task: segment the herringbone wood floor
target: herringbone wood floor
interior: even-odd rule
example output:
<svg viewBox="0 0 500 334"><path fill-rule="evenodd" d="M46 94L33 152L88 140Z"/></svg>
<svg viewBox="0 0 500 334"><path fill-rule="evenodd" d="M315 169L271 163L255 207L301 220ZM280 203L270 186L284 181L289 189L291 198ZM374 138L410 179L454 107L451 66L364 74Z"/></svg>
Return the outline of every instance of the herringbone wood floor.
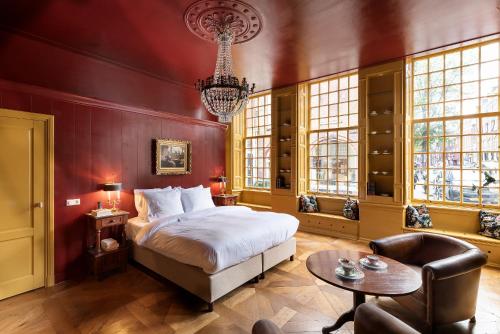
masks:
<svg viewBox="0 0 500 334"><path fill-rule="evenodd" d="M216 302L214 312L205 312L206 304L168 282L158 280L130 265L128 272L114 275L99 283L90 277L79 283L68 282L49 289L41 289L14 297L0 302L0 333L190 333L249 333L254 322L261 318L270 318L287 333L319 333L322 326L332 324L338 316L352 306L352 293L328 285L314 278L305 268L305 261L310 254L319 250L348 248L368 251L367 246L361 243L303 233L297 233L298 248L295 262L286 261L266 273L266 278L256 284L248 283ZM477 314L477 323L473 328L466 322L440 329L441 333L500 333L500 270L485 268L482 277ZM377 300L369 297L368 302L377 302L383 307L412 323L411 316L399 308L391 299L383 298ZM349 323L337 333L352 333L353 325Z"/></svg>

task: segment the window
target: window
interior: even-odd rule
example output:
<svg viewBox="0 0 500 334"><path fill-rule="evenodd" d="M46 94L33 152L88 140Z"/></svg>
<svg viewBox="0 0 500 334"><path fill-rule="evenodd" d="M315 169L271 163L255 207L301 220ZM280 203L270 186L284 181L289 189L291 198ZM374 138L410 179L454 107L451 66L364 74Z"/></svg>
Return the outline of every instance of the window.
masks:
<svg viewBox="0 0 500 334"><path fill-rule="evenodd" d="M262 95L250 98L245 113L245 184L246 188L270 189L271 179L270 171L271 139L271 94Z"/></svg>
<svg viewBox="0 0 500 334"><path fill-rule="evenodd" d="M497 40L412 59L408 62L407 75L411 113L412 137L412 200L440 202L447 204L499 205L499 199L499 97L499 41Z"/></svg>
<svg viewBox="0 0 500 334"><path fill-rule="evenodd" d="M309 149L309 191L313 193L320 193L336 195L346 195L357 196L358 192L358 74L350 74L310 84L309 89L310 100Z"/></svg>

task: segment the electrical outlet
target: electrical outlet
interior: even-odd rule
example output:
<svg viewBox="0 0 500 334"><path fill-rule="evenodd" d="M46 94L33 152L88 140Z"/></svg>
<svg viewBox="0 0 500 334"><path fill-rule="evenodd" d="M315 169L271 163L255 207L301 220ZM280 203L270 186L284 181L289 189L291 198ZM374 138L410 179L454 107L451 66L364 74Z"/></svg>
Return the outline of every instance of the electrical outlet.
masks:
<svg viewBox="0 0 500 334"><path fill-rule="evenodd" d="M73 206L80 205L80 199L67 199L66 202L66 206Z"/></svg>

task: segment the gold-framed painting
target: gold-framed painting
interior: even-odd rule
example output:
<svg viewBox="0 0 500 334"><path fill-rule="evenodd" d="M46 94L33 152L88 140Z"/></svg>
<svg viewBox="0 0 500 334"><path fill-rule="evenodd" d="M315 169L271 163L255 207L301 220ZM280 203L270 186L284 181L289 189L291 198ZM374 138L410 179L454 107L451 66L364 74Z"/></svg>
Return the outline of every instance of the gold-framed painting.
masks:
<svg viewBox="0 0 500 334"><path fill-rule="evenodd" d="M191 142L189 141L170 139L155 139L156 163L156 175L180 175L191 174Z"/></svg>

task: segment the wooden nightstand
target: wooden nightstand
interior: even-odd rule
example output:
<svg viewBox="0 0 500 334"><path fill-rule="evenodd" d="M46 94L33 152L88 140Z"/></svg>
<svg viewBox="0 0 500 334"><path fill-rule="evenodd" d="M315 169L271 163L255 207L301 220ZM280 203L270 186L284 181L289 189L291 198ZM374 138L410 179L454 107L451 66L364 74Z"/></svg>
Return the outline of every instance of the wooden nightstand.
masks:
<svg viewBox="0 0 500 334"><path fill-rule="evenodd" d="M217 195L213 196L213 200L216 206L231 206L236 205L237 201L237 195L227 194L219 194L221 195Z"/></svg>
<svg viewBox="0 0 500 334"><path fill-rule="evenodd" d="M128 256L128 250L130 246L125 235L125 224L127 223L129 213L125 211L115 211L112 216L96 217L90 214L86 214L88 226L87 239L87 244L88 250L87 254L89 266L98 280L102 279L104 274L113 270L118 269L122 271L126 271ZM101 241L101 230L110 229L110 236L117 240L121 244L117 250L107 251L102 250L100 245Z"/></svg>

